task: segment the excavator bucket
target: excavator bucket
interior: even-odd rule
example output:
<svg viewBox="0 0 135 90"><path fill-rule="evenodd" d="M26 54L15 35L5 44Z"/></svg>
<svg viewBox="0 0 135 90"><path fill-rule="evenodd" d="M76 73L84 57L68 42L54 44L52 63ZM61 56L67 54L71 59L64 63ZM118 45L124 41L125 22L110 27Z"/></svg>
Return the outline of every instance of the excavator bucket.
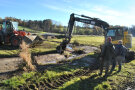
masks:
<svg viewBox="0 0 135 90"><path fill-rule="evenodd" d="M43 41L43 40L40 36L34 35L28 35L23 37L24 42L26 42L26 44L27 44L31 47L35 46L42 43Z"/></svg>

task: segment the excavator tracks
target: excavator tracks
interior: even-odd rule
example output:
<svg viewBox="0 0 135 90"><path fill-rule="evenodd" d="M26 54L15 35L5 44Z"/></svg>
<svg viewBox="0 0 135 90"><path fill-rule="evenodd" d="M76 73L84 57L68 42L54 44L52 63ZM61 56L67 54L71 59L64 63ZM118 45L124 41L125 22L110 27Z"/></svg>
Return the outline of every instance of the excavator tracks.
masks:
<svg viewBox="0 0 135 90"><path fill-rule="evenodd" d="M48 90L57 89L61 86L66 82L67 82L76 77L82 76L86 76L90 74L92 71L91 69L86 69L88 70L80 70L72 74L68 74L62 75L56 78L48 79L43 79L42 81L38 82L34 81L29 84L21 86L22 85L17 86L19 87L15 89L13 87L13 90L19 90L17 89L24 90L31 90L29 89L36 90ZM28 79L27 84L29 81Z"/></svg>

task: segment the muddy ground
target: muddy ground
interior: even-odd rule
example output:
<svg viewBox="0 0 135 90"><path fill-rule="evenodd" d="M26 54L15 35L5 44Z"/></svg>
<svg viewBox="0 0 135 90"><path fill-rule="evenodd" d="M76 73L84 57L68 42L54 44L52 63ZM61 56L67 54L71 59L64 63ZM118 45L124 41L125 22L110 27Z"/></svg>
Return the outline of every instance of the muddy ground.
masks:
<svg viewBox="0 0 135 90"><path fill-rule="evenodd" d="M86 55L87 54L91 52L95 52L94 51L99 49L97 47L85 46L77 46L76 48L82 49L84 53L80 54L73 53L73 49L71 53L73 54L69 57L68 58L63 55L56 53L48 54L44 55L34 56L36 60L39 65L54 64L55 64L60 61L64 61L72 59L77 57L81 57ZM17 69L18 71L18 65L22 63L23 61L23 59L19 57L14 57L10 58L0 58L0 79L4 78L2 77L5 76L11 72L12 73L16 72ZM88 66L94 62L95 60L95 59L89 56L85 56L87 57L81 58L81 61L79 62L83 62L82 65L84 66ZM75 62L73 62L72 65L77 65L81 63Z"/></svg>

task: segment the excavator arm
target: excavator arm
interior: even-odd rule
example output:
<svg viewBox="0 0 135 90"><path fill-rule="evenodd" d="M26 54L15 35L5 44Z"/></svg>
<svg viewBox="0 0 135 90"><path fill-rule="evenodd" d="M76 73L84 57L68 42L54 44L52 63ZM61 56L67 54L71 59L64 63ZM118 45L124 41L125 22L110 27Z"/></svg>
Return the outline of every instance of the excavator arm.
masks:
<svg viewBox="0 0 135 90"><path fill-rule="evenodd" d="M84 15L80 15L72 13L70 16L70 20L69 21L67 30L65 38L60 45L60 46L57 47L57 51L60 53L63 53L66 48L67 44L69 44L69 42L70 42L73 29L73 28L75 21L84 23L96 26L103 28L104 30L108 30L106 29L110 26L109 25L108 23L97 18L92 18ZM76 17L77 16L79 17Z"/></svg>

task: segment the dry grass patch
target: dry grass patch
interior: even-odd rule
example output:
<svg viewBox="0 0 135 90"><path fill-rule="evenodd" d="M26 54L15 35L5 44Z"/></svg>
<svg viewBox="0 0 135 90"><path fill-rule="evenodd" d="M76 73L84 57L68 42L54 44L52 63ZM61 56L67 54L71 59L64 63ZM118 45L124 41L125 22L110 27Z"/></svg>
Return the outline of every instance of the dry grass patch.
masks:
<svg viewBox="0 0 135 90"><path fill-rule="evenodd" d="M30 70L36 70L35 66L32 64L31 53L29 52L29 45L26 45L26 43L23 41L22 44L20 46L21 47L21 51L19 55L22 58L23 58L24 61L26 63L26 67L24 68L24 70L28 70L29 68ZM26 68L27 67L27 68Z"/></svg>

